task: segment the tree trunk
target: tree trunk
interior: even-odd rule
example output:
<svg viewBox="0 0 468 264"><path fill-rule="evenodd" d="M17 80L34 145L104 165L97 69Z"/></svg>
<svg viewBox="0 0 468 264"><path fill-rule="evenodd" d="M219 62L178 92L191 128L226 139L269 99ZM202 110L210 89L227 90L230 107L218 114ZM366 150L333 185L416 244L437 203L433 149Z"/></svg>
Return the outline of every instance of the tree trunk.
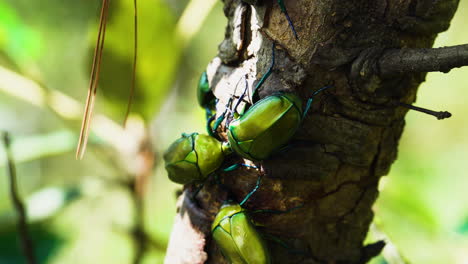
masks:
<svg viewBox="0 0 468 264"><path fill-rule="evenodd" d="M260 171L244 168L220 175L223 183L229 188L238 202L255 186L258 173L263 173L262 185L245 205L248 210L268 209L283 210L303 205L299 209L283 214L255 214L251 216L262 232L280 238L291 249L286 249L276 242L267 240L273 263L364 263L379 253L382 244L364 246L363 242L373 217L372 206L377 197L379 179L388 172L397 155L398 142L404 127L404 117L407 111L400 103L410 104L415 101L417 88L425 78L425 71L449 70L452 66L443 67L444 61L430 60L436 67L418 68L433 51L421 49L431 47L437 34L447 29L458 4L458 0L321 0L285 0L288 12L297 30L299 39L295 39L276 1L263 1L253 6L239 0L224 0L224 9L228 22L224 41L219 45L219 54L207 68L211 88L218 99L218 116L224 109L230 97L243 93L246 78L250 92L270 66L273 43L275 43L276 62L272 73L259 90L260 99L278 91L294 91L305 100L315 91L329 84L333 86L315 97L311 110L304 120L300 129L287 149L256 165L261 167ZM194 200L188 199L195 188L187 185L179 201L179 208L165 263L227 263L211 238L210 225L227 195L213 180L209 180ZM405 62L413 50L420 52L412 62ZM226 164L246 162L234 156ZM225 138L223 125L219 131L221 137Z"/></svg>

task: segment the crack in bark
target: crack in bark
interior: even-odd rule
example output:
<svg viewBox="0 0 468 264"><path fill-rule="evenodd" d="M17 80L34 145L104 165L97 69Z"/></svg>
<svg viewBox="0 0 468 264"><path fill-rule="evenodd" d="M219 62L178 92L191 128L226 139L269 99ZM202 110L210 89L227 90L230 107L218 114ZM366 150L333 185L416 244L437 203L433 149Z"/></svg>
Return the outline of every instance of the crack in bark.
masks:
<svg viewBox="0 0 468 264"><path fill-rule="evenodd" d="M339 192L342 188L348 185L353 185L360 186L361 181L346 181L340 184L339 184L337 188L324 194L317 197L316 199L317 201L322 199L327 198L327 197Z"/></svg>
<svg viewBox="0 0 468 264"><path fill-rule="evenodd" d="M366 194L368 191L372 186L367 186L369 187L365 187L363 191L361 193L359 197L356 201L353 207L347 212L340 216L339 217L336 221L337 224L341 222L343 222L345 217L354 213L356 209L364 198Z"/></svg>
<svg viewBox="0 0 468 264"><path fill-rule="evenodd" d="M246 9L244 16L242 18L242 27L241 31L242 37L242 42L241 49L237 51L239 55L240 53L239 60L240 61L248 60L252 56L248 56L248 52L247 51L250 44L252 40L252 35L250 30L249 30L251 26L251 19L252 13L251 8L249 5Z"/></svg>

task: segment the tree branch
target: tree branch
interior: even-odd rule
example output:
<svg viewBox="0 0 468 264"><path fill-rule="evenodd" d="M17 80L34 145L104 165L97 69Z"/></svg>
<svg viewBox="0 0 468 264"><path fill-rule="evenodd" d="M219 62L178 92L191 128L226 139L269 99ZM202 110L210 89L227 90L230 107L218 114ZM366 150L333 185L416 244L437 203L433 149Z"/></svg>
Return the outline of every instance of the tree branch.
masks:
<svg viewBox="0 0 468 264"><path fill-rule="evenodd" d="M452 69L468 65L468 44L462 45L439 48L404 49L394 49L385 51L377 61L377 68L378 66L380 76L388 76L402 74L421 72L435 72L437 71L447 73Z"/></svg>
<svg viewBox="0 0 468 264"><path fill-rule="evenodd" d="M3 139L7 158L7 173L9 177L10 185L9 184L10 192L10 196L13 204L18 214L18 230L21 244L23 252L29 264L36 264L37 262L34 251L33 243L29 235L27 223L27 217L24 205L17 190L16 169L12 157L10 147L10 139L9 134L5 132L3 135Z"/></svg>
<svg viewBox="0 0 468 264"><path fill-rule="evenodd" d="M435 111L420 107L403 103L399 102L398 105L409 109L424 113L435 117L439 120L449 118L453 115L450 112L446 111Z"/></svg>

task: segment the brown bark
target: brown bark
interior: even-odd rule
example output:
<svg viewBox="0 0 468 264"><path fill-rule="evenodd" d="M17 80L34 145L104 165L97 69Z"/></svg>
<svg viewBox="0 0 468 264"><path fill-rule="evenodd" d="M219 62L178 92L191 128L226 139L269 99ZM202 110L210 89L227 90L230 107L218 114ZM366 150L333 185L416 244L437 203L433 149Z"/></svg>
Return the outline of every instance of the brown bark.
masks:
<svg viewBox="0 0 468 264"><path fill-rule="evenodd" d="M411 104L415 100L417 88L424 79L429 66L412 71L398 71L398 62L392 56L402 50L430 48L437 34L447 29L458 4L458 0L357 0L353 1L333 0L286 0L286 6L299 34L299 40L295 39L275 1L264 1L253 7L238 0L224 0L225 13L229 20L225 39L219 47L219 54L207 68L210 84L219 101L217 107L222 111L231 95L240 95L244 88L242 78L247 75L250 91L270 66L272 41L276 42L276 64L273 72L260 89L260 98L278 91L293 90L305 99L318 89L328 84L335 85L316 97L311 111L288 149L257 165L262 167L263 179L261 187L245 206L249 210L268 209L283 210L304 204L302 208L286 214L258 214L252 216L255 222L261 224L261 231L281 238L292 248L304 253L294 254L274 242L268 242L274 263L364 263L379 252L380 245L366 247L363 242L373 217L372 206L378 195L377 185L380 178L388 172L397 155L398 142L404 127L404 117L407 111L397 103ZM190 230L190 232L173 232L165 263L226 263L210 236L209 227L226 195L213 181L208 181L194 201L182 199L174 230ZM253 187L258 174L255 170L243 168L222 175L222 180L239 202ZM243 161L235 156L226 163L231 164ZM433 69L448 71L447 67L461 66L457 64ZM192 188L187 185L184 197L191 194ZM417 58L405 63L411 66Z"/></svg>

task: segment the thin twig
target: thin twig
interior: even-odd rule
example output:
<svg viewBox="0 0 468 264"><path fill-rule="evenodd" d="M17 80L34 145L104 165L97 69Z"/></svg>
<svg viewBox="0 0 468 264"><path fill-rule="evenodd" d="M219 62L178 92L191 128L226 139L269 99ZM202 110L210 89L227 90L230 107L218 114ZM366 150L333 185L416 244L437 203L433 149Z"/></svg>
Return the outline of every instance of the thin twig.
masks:
<svg viewBox="0 0 468 264"><path fill-rule="evenodd" d="M96 44L94 54L89 86L88 91L83 117L82 126L80 131L80 135L77 147L76 156L77 159L82 159L84 155L86 148L88 138L89 134L89 130L94 108L96 94L99 81L100 72L101 68L101 63L104 46L109 6L109 0L102 0L102 4L100 18L100 22Z"/></svg>
<svg viewBox="0 0 468 264"><path fill-rule="evenodd" d="M132 75L132 79L130 91L127 108L123 123L123 126L126 127L126 123L131 110L132 102L133 100L136 83L136 77L137 61L138 39L138 23L137 0L134 0L134 55L133 62Z"/></svg>
<svg viewBox="0 0 468 264"><path fill-rule="evenodd" d="M399 105L406 108L420 112L430 115L434 116L435 117L439 120L449 118L453 115L450 112L446 111L435 111L428 109L407 104L401 102L397 104Z"/></svg>
<svg viewBox="0 0 468 264"><path fill-rule="evenodd" d="M18 223L17 221L19 235L23 253L27 260L27 263L32 264L38 263L35 256L34 248L33 243L29 235L27 221L27 217L24 205L18 192L18 188L17 184L15 164L14 164L10 148L10 138L7 132L3 133L3 138L7 160L7 173L9 177L10 186L10 196L13 204L18 214Z"/></svg>
<svg viewBox="0 0 468 264"><path fill-rule="evenodd" d="M145 254L147 249L147 245L148 241L146 232L145 231L145 225L144 216L145 214L143 197L142 197L137 193L135 188L133 188L132 193L132 197L134 202L136 223L132 233L134 240L136 244L136 250L135 254L133 258L133 264L137 264L141 263Z"/></svg>
<svg viewBox="0 0 468 264"><path fill-rule="evenodd" d="M136 250L133 261L134 264L141 264L149 247L148 246L152 244L152 240L146 231L145 214L146 213L145 206L145 192L154 168L155 162L155 154L148 134L139 141L139 148L136 157L137 163L143 165L138 167L138 169L134 171L132 188L129 190L133 200L135 208L135 223L133 235L136 245Z"/></svg>

